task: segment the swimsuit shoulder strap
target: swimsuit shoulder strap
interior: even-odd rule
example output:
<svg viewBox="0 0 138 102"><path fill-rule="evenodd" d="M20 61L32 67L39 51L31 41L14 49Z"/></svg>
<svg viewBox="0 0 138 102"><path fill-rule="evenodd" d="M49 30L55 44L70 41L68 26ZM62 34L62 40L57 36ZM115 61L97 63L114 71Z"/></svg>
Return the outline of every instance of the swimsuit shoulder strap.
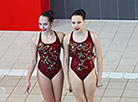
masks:
<svg viewBox="0 0 138 102"><path fill-rule="evenodd" d="M40 32L38 36L39 38L38 43L42 41L41 38L42 32Z"/></svg>
<svg viewBox="0 0 138 102"><path fill-rule="evenodd" d="M52 31L55 33L56 37L56 42L58 40L60 43L60 40L56 32L57 31Z"/></svg>
<svg viewBox="0 0 138 102"><path fill-rule="evenodd" d="M88 31L88 37L92 42L94 47L94 44L93 39L89 30Z"/></svg>
<svg viewBox="0 0 138 102"><path fill-rule="evenodd" d="M73 41L73 32L72 30L70 37L70 41Z"/></svg>

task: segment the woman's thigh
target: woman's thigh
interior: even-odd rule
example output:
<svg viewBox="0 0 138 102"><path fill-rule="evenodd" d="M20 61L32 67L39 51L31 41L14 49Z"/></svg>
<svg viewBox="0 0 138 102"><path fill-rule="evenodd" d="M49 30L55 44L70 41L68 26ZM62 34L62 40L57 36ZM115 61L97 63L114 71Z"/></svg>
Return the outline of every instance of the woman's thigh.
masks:
<svg viewBox="0 0 138 102"><path fill-rule="evenodd" d="M53 77L52 82L53 90L56 102L60 102L61 100L62 95L63 83L64 75L63 74L63 70L62 69Z"/></svg>
<svg viewBox="0 0 138 102"><path fill-rule="evenodd" d="M54 97L52 85L51 80L38 70L37 75L38 82L40 87L40 89L44 98L46 101L47 102L47 101L50 102L55 102L55 97Z"/></svg>
<svg viewBox="0 0 138 102"><path fill-rule="evenodd" d="M75 72L71 69L70 72L70 81L72 90L75 97L77 101L78 102L86 102L85 94L84 89L83 81L77 76Z"/></svg>
<svg viewBox="0 0 138 102"><path fill-rule="evenodd" d="M96 89L97 76L94 68L91 73L90 71L90 73L84 80L84 86L86 98L88 102L93 102L94 98L95 91Z"/></svg>

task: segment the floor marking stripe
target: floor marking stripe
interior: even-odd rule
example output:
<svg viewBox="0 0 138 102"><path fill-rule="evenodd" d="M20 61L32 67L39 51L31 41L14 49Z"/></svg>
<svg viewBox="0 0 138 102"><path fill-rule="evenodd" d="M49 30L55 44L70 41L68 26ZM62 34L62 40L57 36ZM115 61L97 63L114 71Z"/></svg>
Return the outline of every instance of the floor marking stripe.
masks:
<svg viewBox="0 0 138 102"><path fill-rule="evenodd" d="M138 73L123 73L119 72L121 73L117 72L103 72L103 76L101 77L105 78L109 78L122 79L138 79ZM14 76L27 76L28 70L22 70L12 69L10 70L6 69L8 70L4 69L0 69L0 74L1 76L5 75ZM37 74L36 75L37 71L38 70L34 70L33 74L32 75L32 76L36 76Z"/></svg>

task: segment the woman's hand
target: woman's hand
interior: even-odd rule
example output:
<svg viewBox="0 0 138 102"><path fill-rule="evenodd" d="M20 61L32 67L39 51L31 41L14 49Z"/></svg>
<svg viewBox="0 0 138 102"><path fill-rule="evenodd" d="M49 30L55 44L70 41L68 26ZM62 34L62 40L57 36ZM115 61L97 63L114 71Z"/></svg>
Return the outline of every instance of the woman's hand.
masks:
<svg viewBox="0 0 138 102"><path fill-rule="evenodd" d="M70 84L68 83L70 82L66 82L65 86L67 91L70 92L72 92L72 89Z"/></svg>
<svg viewBox="0 0 138 102"><path fill-rule="evenodd" d="M102 87L103 86L103 82L102 78L99 78L97 81L97 87Z"/></svg>
<svg viewBox="0 0 138 102"><path fill-rule="evenodd" d="M96 56L93 52L92 54L92 60L94 63Z"/></svg>
<svg viewBox="0 0 138 102"><path fill-rule="evenodd" d="M31 82L29 81L26 82L26 87L25 94L30 92L29 91L29 90L31 86Z"/></svg>

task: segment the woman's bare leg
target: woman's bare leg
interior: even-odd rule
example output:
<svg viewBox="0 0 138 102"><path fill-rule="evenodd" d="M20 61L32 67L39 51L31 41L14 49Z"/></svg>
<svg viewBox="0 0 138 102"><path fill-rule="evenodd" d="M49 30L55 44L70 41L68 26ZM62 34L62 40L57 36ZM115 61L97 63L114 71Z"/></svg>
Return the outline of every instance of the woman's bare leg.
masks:
<svg viewBox="0 0 138 102"><path fill-rule="evenodd" d="M90 73L84 80L84 85L85 91L87 102L94 102L94 96L96 88L96 84L97 78L96 73L94 68L91 73L90 71Z"/></svg>
<svg viewBox="0 0 138 102"><path fill-rule="evenodd" d="M70 79L72 90L77 102L86 102L86 98L84 92L84 86L82 81L76 74L73 70L70 70Z"/></svg>
<svg viewBox="0 0 138 102"><path fill-rule="evenodd" d="M55 98L56 101L54 102L61 102L62 93L63 85L63 78L64 80L63 75L63 70L62 69L53 77L52 82L53 90Z"/></svg>
<svg viewBox="0 0 138 102"><path fill-rule="evenodd" d="M40 87L40 89L44 98L45 102L55 102L55 97L54 97L52 85L51 80L44 75L38 70L37 75L38 82Z"/></svg>

